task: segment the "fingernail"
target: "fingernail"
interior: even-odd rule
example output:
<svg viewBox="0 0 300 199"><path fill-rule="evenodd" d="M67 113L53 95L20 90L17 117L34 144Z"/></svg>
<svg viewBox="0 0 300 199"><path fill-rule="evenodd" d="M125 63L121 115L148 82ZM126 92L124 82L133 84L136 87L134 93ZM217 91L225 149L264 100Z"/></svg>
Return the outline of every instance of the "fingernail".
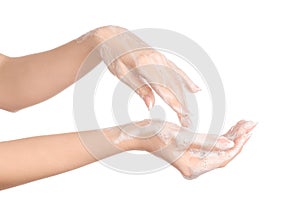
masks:
<svg viewBox="0 0 300 199"><path fill-rule="evenodd" d="M244 128L249 129L253 128L256 124L256 123L252 121L249 121L244 124Z"/></svg>
<svg viewBox="0 0 300 199"><path fill-rule="evenodd" d="M196 92L201 90L201 88L197 85L195 83L194 88L195 93Z"/></svg>
<svg viewBox="0 0 300 199"><path fill-rule="evenodd" d="M192 123L188 115L184 115L186 116L182 116L181 119L181 124L185 127L189 127L193 124Z"/></svg>
<svg viewBox="0 0 300 199"><path fill-rule="evenodd" d="M152 100L150 100L148 109L151 110L153 108L153 104ZM150 98L150 97L149 96L149 98Z"/></svg>
<svg viewBox="0 0 300 199"><path fill-rule="evenodd" d="M216 147L222 150L226 150L232 148L234 146L234 142L224 137L219 137L216 144Z"/></svg>
<svg viewBox="0 0 300 199"><path fill-rule="evenodd" d="M153 105L152 99L149 97L151 96L145 95L143 98L144 101L148 109L148 110L152 109Z"/></svg>
<svg viewBox="0 0 300 199"><path fill-rule="evenodd" d="M228 149L232 148L233 146L234 148L234 142L230 140L229 141L227 144Z"/></svg>

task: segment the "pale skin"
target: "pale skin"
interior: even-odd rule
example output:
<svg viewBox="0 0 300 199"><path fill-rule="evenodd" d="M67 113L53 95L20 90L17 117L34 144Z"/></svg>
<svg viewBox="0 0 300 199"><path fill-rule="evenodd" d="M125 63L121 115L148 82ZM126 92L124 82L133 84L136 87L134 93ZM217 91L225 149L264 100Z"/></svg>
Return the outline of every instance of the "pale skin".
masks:
<svg viewBox="0 0 300 199"><path fill-rule="evenodd" d="M115 36L128 31L126 29L114 26L108 26L93 30L79 38L52 50L27 56L13 58L1 55L0 76L0 108L9 111L14 112L41 102L52 97L66 88L83 76L103 60L106 61L109 56L94 56L92 62L82 68L81 67L84 60L99 44L104 43ZM144 49L126 54L116 59L108 65L108 69L117 77L123 81L133 89L144 101L148 108L151 108L155 102L153 91L154 89L158 94L177 114L182 125L188 127L188 114L184 102L180 102L179 98L183 95L182 91L178 91L176 96L168 88L172 85L183 85L191 92L196 92L200 90L198 86L181 70L176 66L162 54L150 48L143 46ZM178 77L168 77L168 79L172 78L172 82L163 86L156 85L151 83L154 77L159 77L160 82L165 82L167 79L154 70L145 74L137 74L129 77L130 81L126 78L122 78L132 69L155 64L171 68L178 74ZM117 51L118 48L126 49L127 47L123 40L118 39L119 44L108 46L113 50ZM137 37L127 34L135 39L131 42L136 42L138 47L140 41ZM182 83L178 80L182 78Z"/></svg>
<svg viewBox="0 0 300 199"><path fill-rule="evenodd" d="M118 127L109 128L97 133L103 133L106 138L119 150L103 149L99 144L99 149L104 155L95 159L85 148L76 132L62 134L42 136L4 142L0 143L0 155L1 159L0 170L0 189L4 189L69 171L86 165L120 152L132 150L142 150L147 151L169 162L187 178L192 179L204 173L214 169L223 167L235 157L241 150L250 137L249 132L254 128L254 124L249 124L245 121L240 121L227 133L213 145L208 144L203 140L191 140L191 144L184 148L182 155L174 161L170 159L172 151L161 151L158 149L170 146L175 142L175 137L171 138L169 143L165 143L156 135L146 139L133 138L118 143L114 142L122 133ZM168 133L175 128L180 128L179 126L169 123L167 127L163 129L163 133ZM207 156L203 157L200 155L190 153L192 150L209 152ZM234 146L230 144L230 140L234 142ZM177 133L186 133L180 131Z"/></svg>
<svg viewBox="0 0 300 199"><path fill-rule="evenodd" d="M102 148L99 144L99 150L103 152L102 156L96 158L90 154L80 139L78 132L42 136L4 142L0 142L0 189L5 189L72 170L124 151L133 150L142 150L147 151L169 162L187 178L194 178L208 171L225 166L230 161L240 152L250 136L249 132L256 126L245 121L241 121L225 135L216 140L213 145L207 146L199 133L199 140L190 140L190 145L184 147L183 154L174 161L170 160L170 151L158 150L166 146L176 146L176 138L171 136L168 143L163 142L160 136L154 135L146 139L135 137L116 143L115 140L123 133L121 127L108 128L100 131L96 130L86 133L100 133L104 135L103 139L107 139L117 150L110 148ZM101 57L97 58L78 78L78 71L85 57L100 43L118 33L124 31L124 28L110 26L95 30L84 39L74 40L58 48L45 52L21 57L13 58L0 54L0 108L9 111L14 112L41 102L50 98L63 90L84 75L101 61ZM142 97L149 108L154 104L154 98L152 90L156 91L173 109L177 114L182 125L188 126L181 111L184 107L168 90L147 84L134 90ZM123 56L108 69L120 79L124 74L125 68L133 67L131 57ZM171 64L160 54L156 54L153 59L147 57L148 53L152 57L156 52L148 49L143 52L137 52L142 61L148 60L149 64L165 62ZM179 133L189 133L188 130L183 130L175 124L167 123L168 125L161 131L166 134L174 130ZM185 81L186 87L193 93L200 89L180 70L180 73ZM196 153L212 151L204 157ZM145 120L137 123L145 126ZM133 88L130 82L123 81ZM155 121L156 125L161 121ZM162 57L161 61L156 59Z"/></svg>

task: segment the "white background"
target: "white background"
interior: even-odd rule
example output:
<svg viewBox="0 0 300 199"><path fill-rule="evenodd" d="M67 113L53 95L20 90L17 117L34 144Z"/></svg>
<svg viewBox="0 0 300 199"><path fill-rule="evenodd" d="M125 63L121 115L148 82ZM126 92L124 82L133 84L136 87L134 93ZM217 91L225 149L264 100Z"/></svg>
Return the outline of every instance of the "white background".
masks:
<svg viewBox="0 0 300 199"><path fill-rule="evenodd" d="M276 197L299 198L299 186L295 183L299 178L299 125L300 99L298 87L300 83L298 69L300 65L299 53L300 49L300 15L298 1L239 1L184 1L180 4L173 1L116 1L112 0L102 1L39 1L12 1L0 2L0 52L10 56L19 56L51 49L71 40L96 27L111 24L133 29L150 27L170 29L186 35L201 45L215 63L224 83L227 100L227 116L224 129L227 129L240 119L249 119L259 122L252 137L240 155L224 169L215 170L192 181L185 180L174 168L170 167L159 172L146 175L129 175L116 172L97 163L63 174L6 190L0 192L0 198L18 198L22 197L39 198L114 198L118 197L133 198L232 198ZM74 125L72 111L72 86L52 99L14 114L0 111L0 141L38 135L72 131L76 130ZM111 76L111 81L117 81Z"/></svg>

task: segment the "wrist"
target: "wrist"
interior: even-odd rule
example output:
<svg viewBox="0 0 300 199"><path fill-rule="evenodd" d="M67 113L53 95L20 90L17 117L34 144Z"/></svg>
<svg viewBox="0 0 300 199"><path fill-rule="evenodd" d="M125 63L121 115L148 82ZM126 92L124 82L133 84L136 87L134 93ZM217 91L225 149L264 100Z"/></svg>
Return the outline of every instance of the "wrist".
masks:
<svg viewBox="0 0 300 199"><path fill-rule="evenodd" d="M86 34L90 35L92 40L98 45L103 42L115 36L124 32L129 31L126 29L118 26L108 25L110 26L105 26L98 28L97 28L93 30Z"/></svg>
<svg viewBox="0 0 300 199"><path fill-rule="evenodd" d="M111 26L105 26L92 30L76 39L77 44L78 43L82 43L84 42L86 43L93 48L97 46L107 40L123 32L129 31L126 29L118 26L114 26L110 25Z"/></svg>
<svg viewBox="0 0 300 199"><path fill-rule="evenodd" d="M112 139L115 144L117 144L117 147L121 148L124 150L139 150L151 152L156 151L166 146L165 145L165 144L162 140L160 135L164 129L163 124L162 122L153 120L146 119L146 120L135 122L129 124L118 126L118 131L119 132L114 135L112 133L113 137Z"/></svg>
<svg viewBox="0 0 300 199"><path fill-rule="evenodd" d="M121 151L139 150L143 150L143 141L134 137L128 135L118 126L110 128L104 129L103 128L103 133L104 135L107 139L113 146Z"/></svg>
<svg viewBox="0 0 300 199"><path fill-rule="evenodd" d="M121 151L138 150L153 152L165 147L168 140L172 136L166 136L165 132L168 128L169 124L160 121L150 120L145 120L141 121L105 129L101 130L106 138L113 146Z"/></svg>

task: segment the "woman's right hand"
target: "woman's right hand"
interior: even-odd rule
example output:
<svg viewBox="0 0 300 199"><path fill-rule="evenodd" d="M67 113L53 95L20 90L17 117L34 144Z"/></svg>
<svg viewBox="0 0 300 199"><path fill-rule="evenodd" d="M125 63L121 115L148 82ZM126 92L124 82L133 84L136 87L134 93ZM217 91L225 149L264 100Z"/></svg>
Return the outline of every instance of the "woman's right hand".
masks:
<svg viewBox="0 0 300 199"><path fill-rule="evenodd" d="M90 32L86 35L94 35L98 40L99 45L97 49L100 53L101 58L107 65L110 72L126 84L142 98L149 109L154 105L155 101L153 90L176 112L180 122L185 127L189 127L191 123L189 116L189 111L185 101L186 91L194 93L200 90L198 86L179 68L171 61L166 58L163 54L154 49L134 34L126 29L116 26L106 26ZM82 39L88 36L83 36Z"/></svg>

